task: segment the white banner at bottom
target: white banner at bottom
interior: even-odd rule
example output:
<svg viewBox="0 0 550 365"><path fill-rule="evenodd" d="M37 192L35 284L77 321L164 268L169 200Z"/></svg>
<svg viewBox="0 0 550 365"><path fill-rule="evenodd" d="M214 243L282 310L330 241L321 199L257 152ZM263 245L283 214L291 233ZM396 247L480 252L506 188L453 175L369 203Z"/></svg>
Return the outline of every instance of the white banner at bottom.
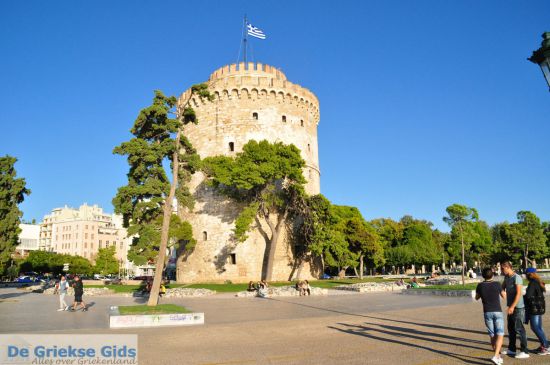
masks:
<svg viewBox="0 0 550 365"><path fill-rule="evenodd" d="M96 334L92 335L64 334L0 334L0 364L34 364L55 365L59 364L72 365L115 365L138 364L138 344L137 335L115 335L111 334L107 335Z"/></svg>

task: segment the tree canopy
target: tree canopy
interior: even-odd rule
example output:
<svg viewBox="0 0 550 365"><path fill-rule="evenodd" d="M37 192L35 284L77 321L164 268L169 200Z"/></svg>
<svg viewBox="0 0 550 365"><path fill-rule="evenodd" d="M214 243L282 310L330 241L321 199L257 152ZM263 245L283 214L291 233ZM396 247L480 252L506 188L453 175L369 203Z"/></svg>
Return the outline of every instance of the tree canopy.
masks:
<svg viewBox="0 0 550 365"><path fill-rule="evenodd" d="M6 271L13 252L18 243L18 236L20 232L19 225L23 214L20 210L18 205L24 201L25 197L32 192L26 188L26 183L24 178L17 178L17 173L15 169L16 158L10 156L0 157L0 274Z"/></svg>
<svg viewBox="0 0 550 365"><path fill-rule="evenodd" d="M275 253L281 231L285 224L290 212L304 194L304 185L306 181L301 173L305 163L300 154L300 150L293 145L286 145L282 143L271 143L265 140L259 142L252 140L244 145L242 151L233 156L218 156L206 158L204 162L204 170L207 176L207 181L221 193L246 206L237 217L234 232L234 237L237 242L244 242L256 219L263 220L269 227L271 234L266 241L265 260L266 264L263 270L263 277L267 280L271 280Z"/></svg>

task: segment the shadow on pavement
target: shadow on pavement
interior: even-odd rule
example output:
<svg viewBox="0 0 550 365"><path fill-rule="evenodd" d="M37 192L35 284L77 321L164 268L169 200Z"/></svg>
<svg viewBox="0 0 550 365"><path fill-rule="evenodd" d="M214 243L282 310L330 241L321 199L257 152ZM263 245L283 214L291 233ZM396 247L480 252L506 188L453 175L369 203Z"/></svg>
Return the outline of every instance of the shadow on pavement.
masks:
<svg viewBox="0 0 550 365"><path fill-rule="evenodd" d="M487 342L477 341L459 337L445 335L434 332L426 332L404 327L389 326L373 323L365 323L365 325L355 325L342 323L338 323L338 325L346 326L349 328L353 328L354 331L371 331L385 334L396 337L405 337L407 338L438 343L479 350L487 350L486 346L482 347L463 344L465 342L487 345ZM441 338L450 340L459 341L457 342L453 342L441 340ZM367 327L368 325L381 327L383 329L372 327ZM434 338L430 338L428 337L436 337Z"/></svg>
<svg viewBox="0 0 550 365"><path fill-rule="evenodd" d="M484 358L480 358L472 356L459 354L448 351L435 349L430 347L421 345L416 342L415 343L403 341L395 339L378 336L367 332L371 331L378 332L394 336L405 337L414 339L414 338L432 342L437 342L439 343L478 349L478 347L463 345L451 342L434 340L430 338L416 336L412 336L409 334L382 330L371 327L341 324L352 328L345 329L332 326L327 327L344 333L361 336L375 340L380 341L421 349L441 355L449 357L468 364L479 365L486 365L488 361ZM433 336L440 336L436 332L430 335Z"/></svg>
<svg viewBox="0 0 550 365"><path fill-rule="evenodd" d="M20 292L10 293L4 294L0 294L0 300L2 299L6 299L13 298L29 294L32 292L22 291Z"/></svg>
<svg viewBox="0 0 550 365"><path fill-rule="evenodd" d="M421 323L401 320L391 319L379 317L365 315L364 317L385 321L406 324L431 328L458 331L475 334L487 335L487 331L482 331L467 329L456 327L452 327L435 324L429 323ZM528 337L528 341L538 343L538 339L534 337ZM508 338L508 334L504 334L504 338ZM474 341L481 344L486 342Z"/></svg>
<svg viewBox="0 0 550 365"><path fill-rule="evenodd" d="M321 307L306 304L293 302L277 299L270 297L266 297L268 298L260 298L263 300L269 300L288 304L293 305L305 307L329 312L347 315L361 317L369 318L370 317L362 314L352 313Z"/></svg>
<svg viewBox="0 0 550 365"><path fill-rule="evenodd" d="M488 333L485 331L481 331L462 328L445 326L431 323L421 323L401 320L391 319L373 316L369 316L365 315L364 317L385 321L405 324L409 324L417 326L427 327L430 328L457 331L486 335Z"/></svg>

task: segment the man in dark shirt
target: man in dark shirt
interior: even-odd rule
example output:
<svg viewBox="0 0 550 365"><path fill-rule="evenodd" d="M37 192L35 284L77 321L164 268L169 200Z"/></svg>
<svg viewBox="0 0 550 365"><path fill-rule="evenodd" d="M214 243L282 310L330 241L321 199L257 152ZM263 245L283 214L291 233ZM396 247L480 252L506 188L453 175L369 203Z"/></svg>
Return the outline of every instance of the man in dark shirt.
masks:
<svg viewBox="0 0 550 365"><path fill-rule="evenodd" d="M75 311L78 303L82 307L82 311L87 311L87 308L85 304L82 299L83 293L83 285L82 280L78 277L80 276L75 276L74 279L73 285L72 285L74 289L74 295L75 297L73 306L72 310Z"/></svg>
<svg viewBox="0 0 550 365"><path fill-rule="evenodd" d="M494 274L491 268L484 268L482 274L484 281L478 284L476 288L476 300L482 299L485 323L490 337L490 341L495 355L490 359L494 364L499 365L503 363L503 360L500 355L500 351L502 346L504 333L504 318L500 303L500 297L505 298L499 282L493 281L493 276Z"/></svg>

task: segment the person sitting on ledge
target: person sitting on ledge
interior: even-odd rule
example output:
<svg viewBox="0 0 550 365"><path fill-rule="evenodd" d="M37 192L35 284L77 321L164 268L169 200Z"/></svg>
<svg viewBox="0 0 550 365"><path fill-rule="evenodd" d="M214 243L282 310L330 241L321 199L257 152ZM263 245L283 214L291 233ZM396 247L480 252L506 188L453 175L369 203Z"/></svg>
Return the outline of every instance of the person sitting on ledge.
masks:
<svg viewBox="0 0 550 365"><path fill-rule="evenodd" d="M308 280L305 280L304 283L305 283L304 288L304 295L306 295L306 292L310 297L311 293L311 287Z"/></svg>
<svg viewBox="0 0 550 365"><path fill-rule="evenodd" d="M248 285L247 291L249 292L253 292L257 291L257 288L253 281L250 281Z"/></svg>
<svg viewBox="0 0 550 365"><path fill-rule="evenodd" d="M412 288L418 288L419 286L419 284L418 284L416 276L412 278L410 286Z"/></svg>
<svg viewBox="0 0 550 365"><path fill-rule="evenodd" d="M261 298L266 298L268 293L268 289L267 291L268 286L267 282L265 280L261 280L259 283L258 288L258 296L263 297Z"/></svg>

